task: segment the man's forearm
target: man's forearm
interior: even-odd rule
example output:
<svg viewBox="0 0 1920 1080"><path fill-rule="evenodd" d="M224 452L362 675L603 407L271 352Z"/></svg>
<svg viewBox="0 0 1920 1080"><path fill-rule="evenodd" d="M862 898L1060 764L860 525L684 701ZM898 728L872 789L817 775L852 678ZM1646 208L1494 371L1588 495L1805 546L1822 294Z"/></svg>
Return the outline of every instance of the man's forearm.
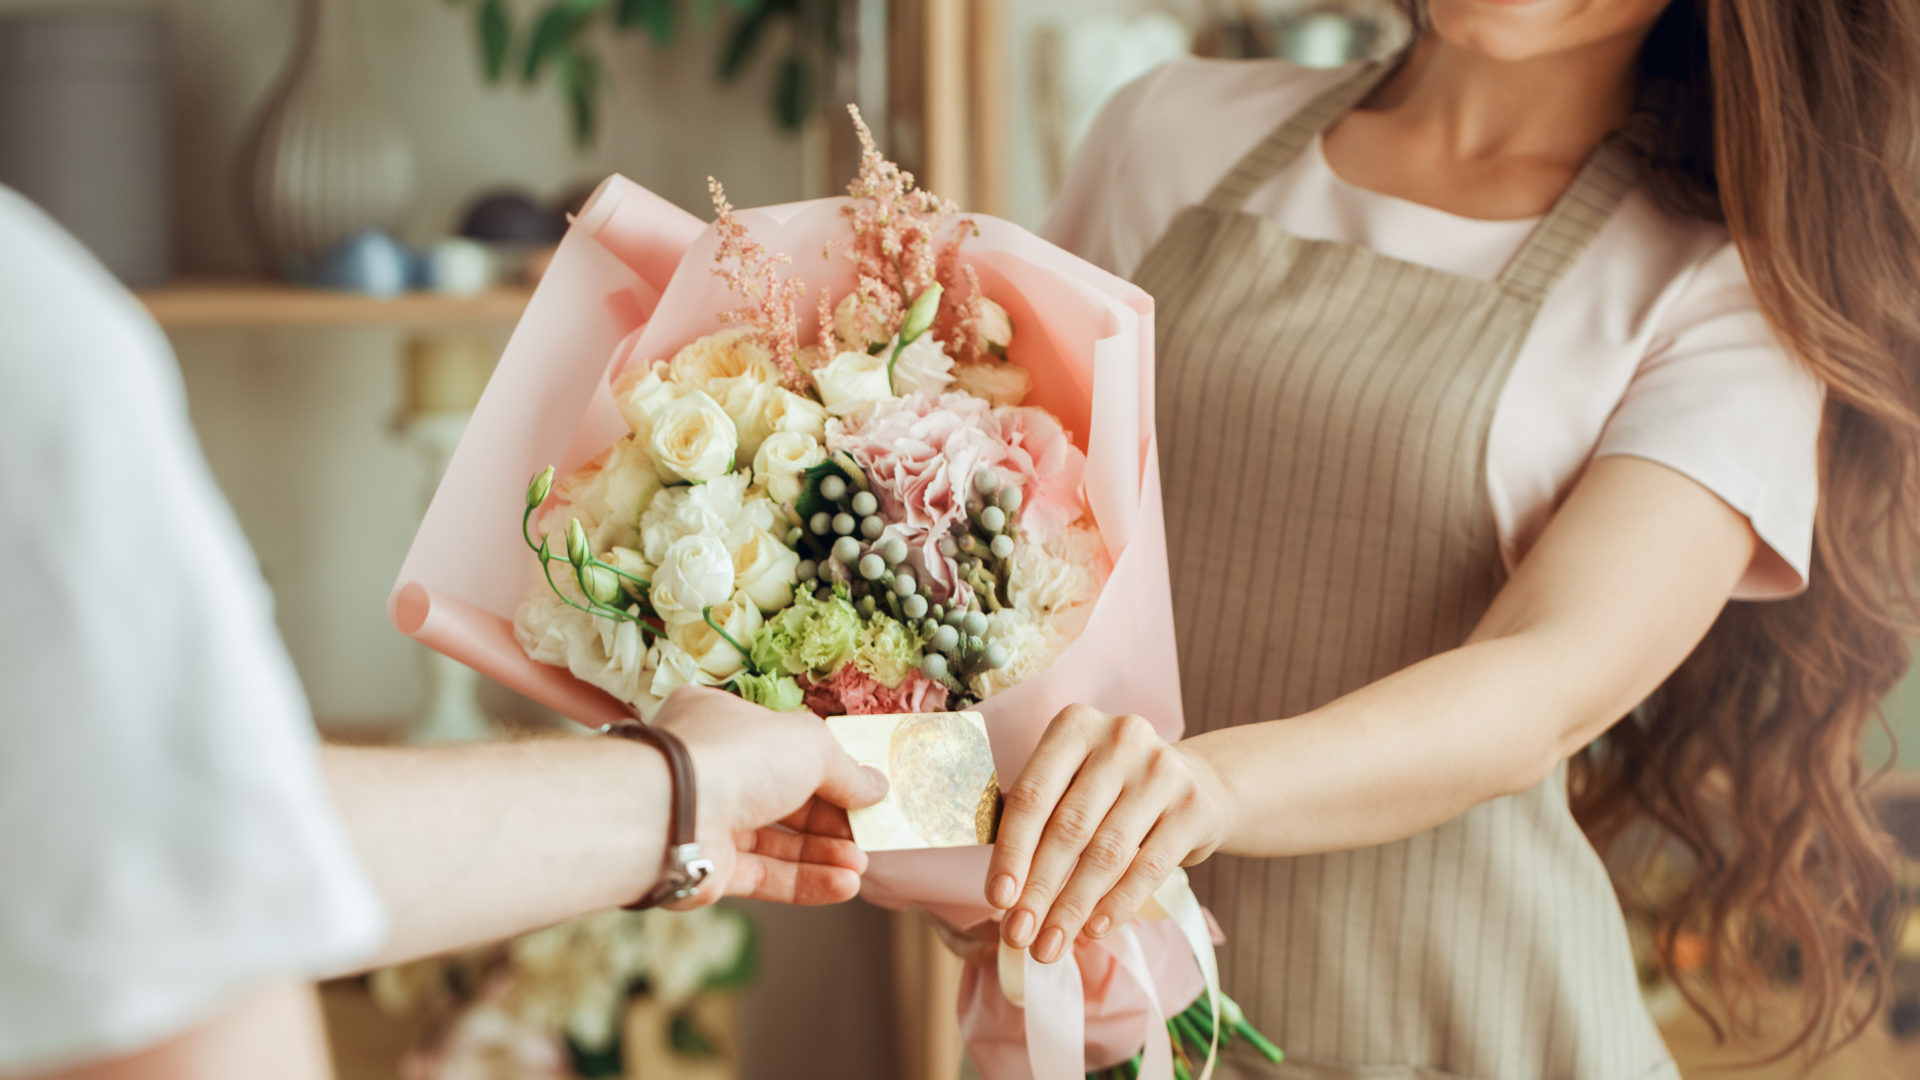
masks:
<svg viewBox="0 0 1920 1080"><path fill-rule="evenodd" d="M625 740L560 738L514 743L414 748L324 748L323 763L331 791L366 870L387 904L393 934L371 966L381 966L496 940L636 899L658 878L665 845L670 784L664 761L656 751Z"/></svg>

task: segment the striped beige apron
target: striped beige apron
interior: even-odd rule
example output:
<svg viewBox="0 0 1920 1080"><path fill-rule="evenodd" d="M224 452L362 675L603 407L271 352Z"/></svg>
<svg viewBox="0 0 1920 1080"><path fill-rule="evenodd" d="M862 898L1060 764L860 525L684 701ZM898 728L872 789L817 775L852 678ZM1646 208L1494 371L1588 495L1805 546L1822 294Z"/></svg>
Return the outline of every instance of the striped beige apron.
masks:
<svg viewBox="0 0 1920 1080"><path fill-rule="evenodd" d="M1333 90L1281 126L1167 231L1136 274L1158 307L1158 416L1185 711L1190 733L1298 715L1465 641L1505 579L1486 484L1486 439L1499 394L1541 304L1635 182L1634 165L1611 145L1601 148L1496 281L1479 281L1392 259L1356 245L1299 239L1241 205L1378 81L1377 68ZM1228 1075L1304 1078L1477 1078L1481 1080L1629 1080L1678 1076L1641 1001L1623 917L1603 865L1569 813L1564 767L1534 790L1489 802L1434 830L1385 846L1296 859L1212 858L1193 872L1196 886L1228 934L1222 969L1227 990L1289 1055L1278 1069L1243 1053L1229 1056Z"/></svg>

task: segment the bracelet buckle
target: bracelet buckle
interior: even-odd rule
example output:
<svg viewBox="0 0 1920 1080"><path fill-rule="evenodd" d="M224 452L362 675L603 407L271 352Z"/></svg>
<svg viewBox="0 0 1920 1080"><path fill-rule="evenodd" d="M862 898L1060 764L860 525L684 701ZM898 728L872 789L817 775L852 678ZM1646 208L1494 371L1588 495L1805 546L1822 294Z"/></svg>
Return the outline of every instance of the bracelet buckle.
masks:
<svg viewBox="0 0 1920 1080"><path fill-rule="evenodd" d="M669 853L669 867L666 878L673 891L672 896L674 900L686 900L698 896L703 882L715 871L714 863L703 855L702 846L697 842L674 846Z"/></svg>

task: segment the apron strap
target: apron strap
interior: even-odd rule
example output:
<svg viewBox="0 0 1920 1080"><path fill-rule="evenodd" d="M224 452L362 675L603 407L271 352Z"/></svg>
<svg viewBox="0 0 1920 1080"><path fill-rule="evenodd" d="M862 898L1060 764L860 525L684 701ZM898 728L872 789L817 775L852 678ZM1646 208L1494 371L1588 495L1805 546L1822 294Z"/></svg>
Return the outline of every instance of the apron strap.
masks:
<svg viewBox="0 0 1920 1080"><path fill-rule="evenodd" d="M1244 157L1218 183L1202 204L1209 209L1224 212L1238 211L1251 195L1293 161L1309 142L1361 101L1393 69L1392 65L1374 62L1364 66L1352 76L1327 91L1285 121Z"/></svg>
<svg viewBox="0 0 1920 1080"><path fill-rule="evenodd" d="M1506 292L1536 302L1542 301L1561 280L1640 179L1640 166L1615 137L1609 137L1593 152L1570 187L1530 235L1496 280Z"/></svg>

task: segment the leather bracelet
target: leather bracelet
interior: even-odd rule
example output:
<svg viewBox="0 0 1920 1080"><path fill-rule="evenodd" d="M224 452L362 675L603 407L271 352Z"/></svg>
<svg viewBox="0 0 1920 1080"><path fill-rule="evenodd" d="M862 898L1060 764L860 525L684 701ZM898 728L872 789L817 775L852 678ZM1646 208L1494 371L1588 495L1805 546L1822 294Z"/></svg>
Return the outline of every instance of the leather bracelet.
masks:
<svg viewBox="0 0 1920 1080"><path fill-rule="evenodd" d="M645 910L669 902L698 897L702 885L715 869L711 860L705 858L696 837L696 788L691 757L683 742L669 731L633 720L627 720L602 727L602 734L624 738L651 746L660 751L667 762L672 787L668 840L661 879L635 903L625 905L625 910Z"/></svg>

